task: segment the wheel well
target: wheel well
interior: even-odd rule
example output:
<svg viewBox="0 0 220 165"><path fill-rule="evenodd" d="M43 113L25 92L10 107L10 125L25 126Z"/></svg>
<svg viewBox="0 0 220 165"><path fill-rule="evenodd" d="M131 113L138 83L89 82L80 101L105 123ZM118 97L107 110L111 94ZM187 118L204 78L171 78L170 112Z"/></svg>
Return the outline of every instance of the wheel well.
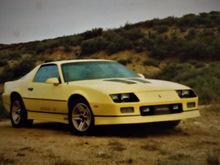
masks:
<svg viewBox="0 0 220 165"><path fill-rule="evenodd" d="M75 94L71 96L70 97L68 100L68 108L70 108L71 104L74 100L81 100L85 101L89 104L86 98L79 94Z"/></svg>
<svg viewBox="0 0 220 165"><path fill-rule="evenodd" d="M10 96L11 101L15 99L16 98L22 98L20 94L16 92L12 92Z"/></svg>

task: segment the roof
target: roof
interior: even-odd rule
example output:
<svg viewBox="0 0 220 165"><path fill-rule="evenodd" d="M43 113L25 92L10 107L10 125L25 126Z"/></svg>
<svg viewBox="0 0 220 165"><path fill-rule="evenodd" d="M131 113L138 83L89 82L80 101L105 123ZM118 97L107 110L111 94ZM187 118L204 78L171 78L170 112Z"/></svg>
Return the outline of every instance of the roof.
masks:
<svg viewBox="0 0 220 165"><path fill-rule="evenodd" d="M53 61L45 63L43 64L60 64L67 63L82 62L90 62L105 61L113 61L113 60L99 59L76 59L74 60L67 60Z"/></svg>

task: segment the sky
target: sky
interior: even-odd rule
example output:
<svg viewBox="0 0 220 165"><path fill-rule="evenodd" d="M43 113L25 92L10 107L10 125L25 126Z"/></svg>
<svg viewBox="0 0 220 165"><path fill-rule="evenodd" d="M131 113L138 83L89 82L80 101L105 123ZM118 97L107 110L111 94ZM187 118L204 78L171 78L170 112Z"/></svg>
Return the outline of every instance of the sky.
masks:
<svg viewBox="0 0 220 165"><path fill-rule="evenodd" d="M24 42L47 39L52 38L80 33L95 28L101 27L105 29L115 28L123 26L127 23L134 23L149 20L155 18L164 18L170 16L180 17L185 14L192 13L197 14L203 12L220 11L220 0L0 0L0 43L5 44Z"/></svg>

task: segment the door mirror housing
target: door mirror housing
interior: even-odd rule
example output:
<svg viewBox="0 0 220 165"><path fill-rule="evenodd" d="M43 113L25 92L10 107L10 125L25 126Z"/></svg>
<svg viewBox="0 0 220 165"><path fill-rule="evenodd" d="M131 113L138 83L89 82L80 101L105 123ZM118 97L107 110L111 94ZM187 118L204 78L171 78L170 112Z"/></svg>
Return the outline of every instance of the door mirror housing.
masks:
<svg viewBox="0 0 220 165"><path fill-rule="evenodd" d="M47 84L53 84L55 86L59 85L60 83L58 79L59 78L53 77L52 78L48 78L46 81Z"/></svg>
<svg viewBox="0 0 220 165"><path fill-rule="evenodd" d="M145 77L143 74L139 73L138 72L138 76L142 78L146 78Z"/></svg>

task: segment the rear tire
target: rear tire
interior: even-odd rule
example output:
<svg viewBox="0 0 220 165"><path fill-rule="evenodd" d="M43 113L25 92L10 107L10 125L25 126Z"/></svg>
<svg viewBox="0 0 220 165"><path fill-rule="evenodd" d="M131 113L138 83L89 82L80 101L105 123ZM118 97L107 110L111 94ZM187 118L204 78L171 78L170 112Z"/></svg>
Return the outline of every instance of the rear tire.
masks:
<svg viewBox="0 0 220 165"><path fill-rule="evenodd" d="M10 116L12 127L17 128L24 126L28 126L28 127L32 125L33 121L34 120L27 120L27 112L23 103L22 99L18 97L17 97L13 99L12 98L10 112Z"/></svg>
<svg viewBox="0 0 220 165"><path fill-rule="evenodd" d="M87 135L91 133L94 127L94 116L88 103L87 102L87 101L80 99L82 100L76 100L72 101L72 102L69 108L69 117L68 115L70 128L71 133L77 134L80 135Z"/></svg>

